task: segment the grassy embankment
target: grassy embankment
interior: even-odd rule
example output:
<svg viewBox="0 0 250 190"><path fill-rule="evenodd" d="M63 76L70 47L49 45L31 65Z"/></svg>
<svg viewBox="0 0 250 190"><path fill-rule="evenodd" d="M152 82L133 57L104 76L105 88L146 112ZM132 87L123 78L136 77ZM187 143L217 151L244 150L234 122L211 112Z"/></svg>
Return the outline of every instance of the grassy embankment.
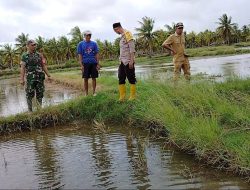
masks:
<svg viewBox="0 0 250 190"><path fill-rule="evenodd" d="M250 49L236 49L239 47L248 47L250 46L250 42L246 42L244 43L240 43L230 46L225 46L207 47L195 48L191 49L187 49L187 52L191 58L194 57L210 56L225 55L230 55L243 54L250 53ZM165 54L161 54L163 55L156 55L151 58L145 57L137 57L136 60L136 64L141 65L151 64L170 63L172 62L172 57ZM68 71L73 70L79 69L79 65L77 61L75 60L70 60L64 64L56 65L48 65L48 68L50 72ZM0 70L0 77L7 77L10 75L17 74L19 73L19 69L15 68L14 70L9 70L7 69L3 71ZM101 63L102 66L105 67L118 65L118 59L116 60L102 60Z"/></svg>
<svg viewBox="0 0 250 190"><path fill-rule="evenodd" d="M150 80L138 83L138 99L133 102L128 102L120 103L116 101L118 97L117 82L115 78L111 77L103 77L98 80L98 84L101 84L102 91L95 97L80 97L67 103L46 108L38 111L31 115L23 113L15 116L0 119L0 128L2 133L11 132L17 130L40 128L53 125L70 122L76 120L82 120L90 122L94 120L106 123L122 123L134 126L142 125L143 126L154 123L160 126L164 126L169 133L168 143L174 144L178 147L194 154L200 159L204 159L210 164L249 176L250 174L250 104L250 79L244 80L237 79L218 84L206 81L189 84L180 81L179 86L175 86L169 81L156 81ZM53 76L66 85L67 84L79 89L82 81L74 72L70 73L58 73Z"/></svg>

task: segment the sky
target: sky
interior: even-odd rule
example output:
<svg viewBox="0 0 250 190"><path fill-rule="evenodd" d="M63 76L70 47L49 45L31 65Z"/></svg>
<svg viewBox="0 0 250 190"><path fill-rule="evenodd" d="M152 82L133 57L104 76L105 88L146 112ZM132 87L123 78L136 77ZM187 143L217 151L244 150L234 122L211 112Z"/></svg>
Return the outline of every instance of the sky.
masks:
<svg viewBox="0 0 250 190"><path fill-rule="evenodd" d="M30 39L35 39L39 35L47 39L55 37L57 38L64 35L70 38L69 31L76 26L79 26L82 31L91 30L93 35L93 39L107 40L112 41L119 36L113 32L112 25L115 22L121 22L122 26L133 33L136 33L135 28L140 26L138 22L145 16L155 19L155 30L160 29L164 29L164 25L180 22L184 22L185 31L189 32L193 31L198 32L206 30L204 29L216 30L218 19L225 13L233 18L231 22L238 23L239 27L250 24L250 0L87 0L10 0L0 0L0 43L13 43L16 37L22 33L29 34Z"/></svg>

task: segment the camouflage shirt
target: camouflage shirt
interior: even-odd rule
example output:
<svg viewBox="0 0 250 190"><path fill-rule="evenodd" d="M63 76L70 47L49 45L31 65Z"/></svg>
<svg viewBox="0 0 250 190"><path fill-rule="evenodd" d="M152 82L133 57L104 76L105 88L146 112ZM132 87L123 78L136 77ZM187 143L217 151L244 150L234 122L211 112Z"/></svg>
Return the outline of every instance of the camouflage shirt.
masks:
<svg viewBox="0 0 250 190"><path fill-rule="evenodd" d="M42 66L43 66L42 58L40 54L36 52L32 53L27 52L23 53L21 60L22 60L22 64L24 64L26 73L27 81L43 81L45 78L45 74L44 74Z"/></svg>

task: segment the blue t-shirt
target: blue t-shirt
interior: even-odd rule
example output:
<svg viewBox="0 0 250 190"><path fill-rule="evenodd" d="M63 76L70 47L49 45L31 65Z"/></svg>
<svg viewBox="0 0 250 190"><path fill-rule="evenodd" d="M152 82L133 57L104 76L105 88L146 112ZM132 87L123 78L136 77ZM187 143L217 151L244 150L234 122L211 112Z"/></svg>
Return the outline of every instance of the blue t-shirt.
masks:
<svg viewBox="0 0 250 190"><path fill-rule="evenodd" d="M77 49L77 53L82 55L83 59L83 63L86 64L97 64L97 60L96 60L95 56L99 51L98 47L96 42L92 41L86 42L87 41L82 41L78 44Z"/></svg>

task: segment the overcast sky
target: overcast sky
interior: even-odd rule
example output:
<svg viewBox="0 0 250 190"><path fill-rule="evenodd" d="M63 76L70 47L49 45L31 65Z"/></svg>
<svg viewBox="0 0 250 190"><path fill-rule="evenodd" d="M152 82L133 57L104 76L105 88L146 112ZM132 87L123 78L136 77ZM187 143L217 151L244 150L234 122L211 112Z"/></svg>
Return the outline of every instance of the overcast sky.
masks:
<svg viewBox="0 0 250 190"><path fill-rule="evenodd" d="M68 34L73 27L79 26L82 31L89 29L93 34L93 39L106 39L112 41L118 36L113 32L112 23L120 21L123 27L133 32L135 28L139 26L138 23L142 17L147 16L155 19L155 29L163 29L165 24L170 24L182 21L187 32L193 31L198 32L207 29L214 30L217 26L216 22L221 15L225 13L232 17L232 21L239 24L239 27L250 24L250 0L87 0L42 0L38 1L34 0L0 0L0 43L14 42L16 37L22 33L29 34L29 38L35 38L39 35L46 39L54 37L58 38L60 36Z"/></svg>

